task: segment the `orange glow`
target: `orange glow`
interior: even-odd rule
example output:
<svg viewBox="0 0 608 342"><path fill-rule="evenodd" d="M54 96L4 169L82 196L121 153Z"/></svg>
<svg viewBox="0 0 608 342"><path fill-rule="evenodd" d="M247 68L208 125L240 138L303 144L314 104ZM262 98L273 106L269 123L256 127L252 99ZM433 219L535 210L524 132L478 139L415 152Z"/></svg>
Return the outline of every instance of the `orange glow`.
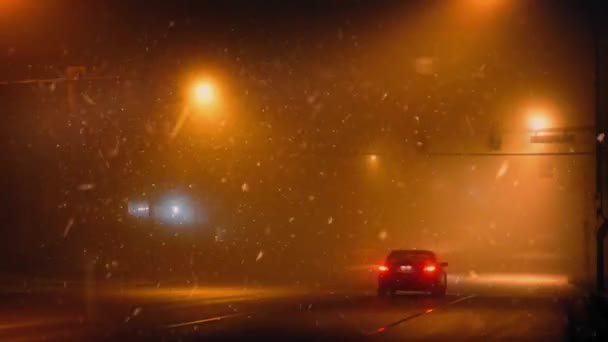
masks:
<svg viewBox="0 0 608 342"><path fill-rule="evenodd" d="M527 274L505 273L501 273L499 274L493 274L477 275L472 280L477 283L481 283L499 285L526 286L564 286L568 284L568 280L567 276L559 274Z"/></svg>
<svg viewBox="0 0 608 342"><path fill-rule="evenodd" d="M200 81L195 83L192 89L192 103L199 105L209 105L216 101L216 91L214 85L207 81Z"/></svg>
<svg viewBox="0 0 608 342"><path fill-rule="evenodd" d="M7 14L8 11L13 10L17 8L22 4L19 3L23 1L17 0L0 0L0 11L3 11L0 14Z"/></svg>
<svg viewBox="0 0 608 342"><path fill-rule="evenodd" d="M426 272L435 272L436 268L436 266L434 265L427 265L429 266L425 266L423 270Z"/></svg>
<svg viewBox="0 0 608 342"><path fill-rule="evenodd" d="M388 271L388 267L383 265L382 265L378 267L378 269L381 273L382 272Z"/></svg>
<svg viewBox="0 0 608 342"><path fill-rule="evenodd" d="M466 24L478 24L486 22L488 19L493 18L497 15L503 14L505 6L509 4L509 1L501 0L461 0L459 1L455 1L445 2L455 5L455 10L460 14L459 18L466 20Z"/></svg>
<svg viewBox="0 0 608 342"><path fill-rule="evenodd" d="M539 111L535 111L530 114L530 115L528 119L528 125L530 129L535 131L545 129L548 127L548 120L545 113Z"/></svg>
<svg viewBox="0 0 608 342"><path fill-rule="evenodd" d="M378 160L378 156L375 154L371 154L369 157L369 161L373 163L377 161Z"/></svg>
<svg viewBox="0 0 608 342"><path fill-rule="evenodd" d="M476 8L488 8L497 6L500 2L502 0L470 0L471 4L469 4L473 6Z"/></svg>

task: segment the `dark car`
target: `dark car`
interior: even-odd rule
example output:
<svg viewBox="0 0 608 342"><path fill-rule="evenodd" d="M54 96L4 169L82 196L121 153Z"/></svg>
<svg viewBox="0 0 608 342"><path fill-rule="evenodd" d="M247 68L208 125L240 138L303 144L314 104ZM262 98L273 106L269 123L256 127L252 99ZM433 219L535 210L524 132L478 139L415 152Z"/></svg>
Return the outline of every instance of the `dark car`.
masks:
<svg viewBox="0 0 608 342"><path fill-rule="evenodd" d="M384 265L379 266L378 285L378 295L381 296L388 294L394 295L397 291L418 291L429 292L434 295L442 296L445 295L447 288L447 275L445 269L448 263L442 262L438 262L435 253L425 250L393 250L387 257Z"/></svg>

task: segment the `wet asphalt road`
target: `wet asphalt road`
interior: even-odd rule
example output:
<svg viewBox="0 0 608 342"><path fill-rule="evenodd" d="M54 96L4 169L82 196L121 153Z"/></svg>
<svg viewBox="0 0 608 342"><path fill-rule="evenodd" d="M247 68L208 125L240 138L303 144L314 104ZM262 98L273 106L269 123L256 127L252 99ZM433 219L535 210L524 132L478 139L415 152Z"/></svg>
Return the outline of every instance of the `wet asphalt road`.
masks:
<svg viewBox="0 0 608 342"><path fill-rule="evenodd" d="M335 341L529 341L601 340L591 326L583 297L571 291L542 292L520 291L453 291L445 297L440 298L419 294L404 294L389 298L377 298L372 291L309 291L274 288L247 289L226 287L208 287L159 289L143 287L134 289L114 288L106 291L94 290L73 291L68 288L5 294L2 299L5 304L0 312L0 340L29 341L48 340L192 340L211 341L234 340Z"/></svg>
<svg viewBox="0 0 608 342"><path fill-rule="evenodd" d="M381 299L371 296L356 296L345 298L339 295L332 298L311 298L278 305L261 304L243 308L243 312L233 313L227 311L201 316L201 319L192 321L177 319L178 324L168 325L162 335L205 340L244 339L250 336L266 339L296 340L300 341L319 340L376 340L391 341L396 340L479 341L502 340L537 341L554 341L567 340L569 335L569 310L567 301L550 298L531 298L479 297L469 295L438 298L415 295L406 295L388 299ZM158 331L141 330L138 335L144 339L158 336ZM124 336L135 337L132 333Z"/></svg>

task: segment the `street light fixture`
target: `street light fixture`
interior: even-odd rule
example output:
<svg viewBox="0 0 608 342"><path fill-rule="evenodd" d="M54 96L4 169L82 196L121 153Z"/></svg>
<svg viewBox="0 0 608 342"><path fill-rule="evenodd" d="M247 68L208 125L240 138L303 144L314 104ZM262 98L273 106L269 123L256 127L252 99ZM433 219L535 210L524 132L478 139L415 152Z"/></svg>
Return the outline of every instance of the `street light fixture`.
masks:
<svg viewBox="0 0 608 342"><path fill-rule="evenodd" d="M217 87L214 83L208 80L200 80L193 82L187 90L186 97L182 112L177 121L170 134L170 138L173 139L178 133L189 116L193 114L197 114L208 118L212 118L215 112L218 100Z"/></svg>
<svg viewBox="0 0 608 342"><path fill-rule="evenodd" d="M378 168L379 166L380 158L377 153L372 153L366 155L364 160L366 165L366 168L371 171L375 172Z"/></svg>
<svg viewBox="0 0 608 342"><path fill-rule="evenodd" d="M546 114L542 112L538 111L533 111L530 115L528 119L528 124L530 129L534 131L539 131L548 128L548 120Z"/></svg>
<svg viewBox="0 0 608 342"><path fill-rule="evenodd" d="M528 122L529 129L532 133L530 136L530 142L533 143L549 144L556 143L570 143L574 141L574 135L566 128L552 127L546 112L541 110L529 111Z"/></svg>
<svg viewBox="0 0 608 342"><path fill-rule="evenodd" d="M198 106L208 106L214 103L216 99L216 92L215 88L211 82L207 81L199 81L193 85L192 90L191 102Z"/></svg>

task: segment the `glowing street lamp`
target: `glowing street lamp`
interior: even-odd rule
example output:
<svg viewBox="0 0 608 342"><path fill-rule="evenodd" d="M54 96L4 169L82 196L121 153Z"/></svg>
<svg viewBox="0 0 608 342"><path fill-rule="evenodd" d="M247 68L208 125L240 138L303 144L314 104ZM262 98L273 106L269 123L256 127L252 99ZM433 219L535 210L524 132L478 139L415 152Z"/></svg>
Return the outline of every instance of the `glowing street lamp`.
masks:
<svg viewBox="0 0 608 342"><path fill-rule="evenodd" d="M188 89L186 95L186 100L182 112L177 121L170 134L170 138L173 139L178 133L189 116L193 114L204 116L210 119L214 116L216 109L215 107L218 101L217 86L208 80L200 80L193 83Z"/></svg>
<svg viewBox="0 0 608 342"><path fill-rule="evenodd" d="M529 124L531 130L535 131L539 131L543 129L547 128L547 120L545 117L541 116L532 116L534 117L530 117L528 124Z"/></svg>
<svg viewBox="0 0 608 342"><path fill-rule="evenodd" d="M530 136L530 142L533 143L549 144L558 143L571 143L574 139L574 135L565 130L561 131L555 127L551 127L549 116L543 111L531 111L528 117L528 128L532 133Z"/></svg>
<svg viewBox="0 0 608 342"><path fill-rule="evenodd" d="M208 106L212 104L216 101L216 90L213 84L207 81L199 81L193 85L192 90L191 97L190 101L194 104L198 106Z"/></svg>
<svg viewBox="0 0 608 342"><path fill-rule="evenodd" d="M548 120L545 114L541 112L533 112L528 119L528 123L529 129L530 129L534 131L539 131L548 128Z"/></svg>
<svg viewBox="0 0 608 342"><path fill-rule="evenodd" d="M365 156L365 159L367 167L370 170L377 170L379 166L378 164L380 160L379 156L377 154L373 153Z"/></svg>

